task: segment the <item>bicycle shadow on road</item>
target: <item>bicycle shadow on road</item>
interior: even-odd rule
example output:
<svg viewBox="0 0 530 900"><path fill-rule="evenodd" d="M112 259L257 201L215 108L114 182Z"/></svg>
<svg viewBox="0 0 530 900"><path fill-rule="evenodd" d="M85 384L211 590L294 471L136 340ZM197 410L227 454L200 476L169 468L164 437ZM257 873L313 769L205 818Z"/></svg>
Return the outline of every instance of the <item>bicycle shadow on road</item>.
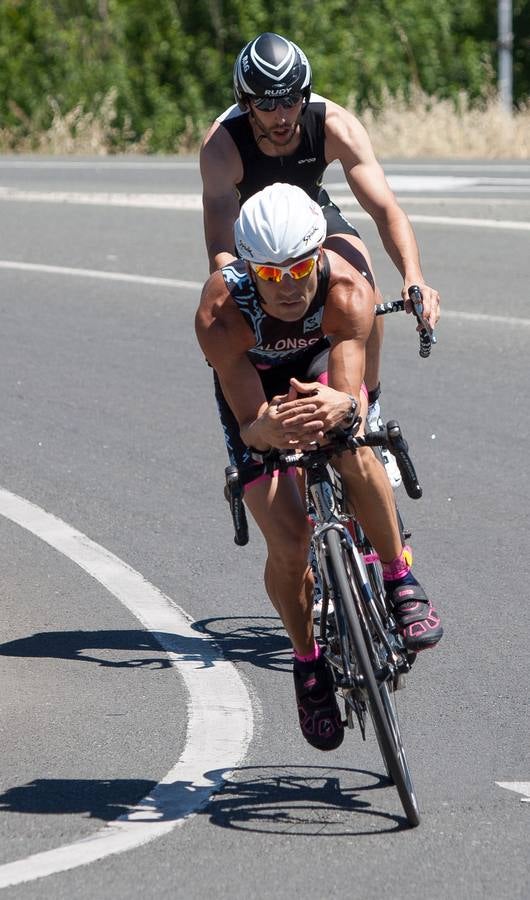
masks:
<svg viewBox="0 0 530 900"><path fill-rule="evenodd" d="M376 805L382 798L379 793L390 784L384 776L365 770L341 767L272 765L256 767L243 767L229 773L219 770L205 773L204 778L212 787L194 785L188 781L158 783L144 779L74 779L60 778L40 779L8 789L0 796L0 812L40 815L82 815L108 823L134 814L134 822L153 822L153 810L157 810L156 821L182 821L188 814L205 815L213 825L252 833L287 834L291 837L358 836L401 831L409 827L403 816L386 812Z"/></svg>
<svg viewBox="0 0 530 900"><path fill-rule="evenodd" d="M371 771L338 767L310 766L279 766L242 767L226 780L221 790L212 797L205 812L212 823L221 827L251 832L306 837L360 836L408 830L410 826L403 815L385 812L371 803L370 793L390 787L394 792L396 810L400 805L395 790L386 777Z"/></svg>
<svg viewBox="0 0 530 900"><path fill-rule="evenodd" d="M213 617L195 622L191 628L212 638L220 649L224 658L231 662L246 662L260 668L283 671L292 671L292 647L280 619L275 616L257 616L251 617L233 616L231 617Z"/></svg>

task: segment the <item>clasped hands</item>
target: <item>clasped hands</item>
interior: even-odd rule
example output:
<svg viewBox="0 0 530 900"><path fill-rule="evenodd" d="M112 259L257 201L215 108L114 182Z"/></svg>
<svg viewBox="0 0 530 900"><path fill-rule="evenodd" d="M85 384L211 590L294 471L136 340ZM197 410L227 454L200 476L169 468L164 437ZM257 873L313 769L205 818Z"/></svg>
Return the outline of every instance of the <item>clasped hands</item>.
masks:
<svg viewBox="0 0 530 900"><path fill-rule="evenodd" d="M275 396L258 418L254 424L254 428L258 429L260 441L266 442L272 447L283 449L290 447L296 447L305 450L323 440L325 433L340 424L351 408L351 398L349 394L341 392L319 382L303 383L292 377L288 394Z"/></svg>

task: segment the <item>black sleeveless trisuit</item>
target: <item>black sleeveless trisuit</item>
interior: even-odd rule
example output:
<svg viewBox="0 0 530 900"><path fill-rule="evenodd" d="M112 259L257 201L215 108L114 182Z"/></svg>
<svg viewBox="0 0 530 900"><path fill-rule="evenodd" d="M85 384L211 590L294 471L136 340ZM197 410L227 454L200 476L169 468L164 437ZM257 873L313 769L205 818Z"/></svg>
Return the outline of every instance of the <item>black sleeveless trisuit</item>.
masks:
<svg viewBox="0 0 530 900"><path fill-rule="evenodd" d="M297 321L288 323L270 316L263 310L259 296L243 261L237 261L222 268L222 274L229 292L255 337L255 346L246 354L259 373L267 399L288 392L290 378L295 377L302 381L314 381L327 370L329 342L321 330L321 326L329 279L329 263L325 253L318 277L317 293L304 317ZM277 181L299 185L322 207L327 223L327 236L346 233L359 236L358 232L343 216L322 187L322 180L327 164L325 157L325 102L315 99L309 103L303 114L300 145L293 154L273 158L261 152L251 129L248 112L243 112L236 106L230 108L217 120L230 134L239 152L243 167L243 179L236 185L241 204L256 192ZM254 465L249 449L241 441L238 423L223 394L217 376L214 372L216 398L231 464L237 465L245 481Z"/></svg>
<svg viewBox="0 0 530 900"><path fill-rule="evenodd" d="M276 157L268 156L261 151L251 128L248 111L242 112L237 105L229 108L217 120L229 133L239 152L243 167L243 179L237 186L241 204L252 195L266 186L279 181L299 186L321 206L327 221L327 234L348 233L358 237L359 233L342 215L339 209L330 199L326 190L322 188L322 179L328 164L325 158L325 121L326 107L323 99L311 100L304 111L301 120L301 140L299 146L292 154Z"/></svg>

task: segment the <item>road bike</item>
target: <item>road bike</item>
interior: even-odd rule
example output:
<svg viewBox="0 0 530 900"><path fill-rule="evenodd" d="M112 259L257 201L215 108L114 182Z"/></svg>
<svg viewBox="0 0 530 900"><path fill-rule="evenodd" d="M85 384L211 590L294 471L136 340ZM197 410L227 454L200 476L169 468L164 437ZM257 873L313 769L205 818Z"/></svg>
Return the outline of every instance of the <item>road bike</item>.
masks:
<svg viewBox="0 0 530 900"><path fill-rule="evenodd" d="M308 512L313 528L311 541L316 561L316 578L320 581L323 599L319 630L321 648L333 671L336 688L344 703L347 724L351 729L357 720L362 737L366 738L367 716L371 718L388 776L396 786L408 821L414 827L420 822L419 808L401 736L394 695L403 685L406 673L410 671L415 655L406 650L395 619L386 597L379 559L352 512L348 511L344 499L341 480L330 461L346 451L355 452L360 446L385 447L395 453L406 490L412 498L422 495L398 422L392 421L380 432L373 432L362 437L343 431L334 434L326 445L300 453L271 451L263 461L263 472L284 471L293 466L306 471ZM243 501L243 490L236 467L226 469L227 491L232 510L236 544L248 543L248 528Z"/></svg>
<svg viewBox="0 0 530 900"><path fill-rule="evenodd" d="M396 692L401 689L416 655L407 651L385 592L381 562L345 499L341 478L332 462L346 452L356 453L360 447L385 448L394 454L408 495L415 500L423 495L398 421L389 421L383 429L360 436L355 434L362 420L358 416L349 430L337 428L326 436L326 444L301 452L273 450L261 455L260 465L254 473L286 472L291 466L305 471L307 513L312 526L311 544L315 580L319 585L323 599L318 635L321 648L333 672L335 687L344 704L346 725L352 729L357 721L362 737L366 739L367 722L371 719L388 777L397 789L407 820L412 827L420 823L419 807L401 735L395 699ZM244 486L236 466L228 466L225 471L225 495L230 504L237 545L245 545L249 538L244 502ZM420 331L420 355L428 355L433 337L426 328ZM403 307L403 300L383 304L387 313Z"/></svg>

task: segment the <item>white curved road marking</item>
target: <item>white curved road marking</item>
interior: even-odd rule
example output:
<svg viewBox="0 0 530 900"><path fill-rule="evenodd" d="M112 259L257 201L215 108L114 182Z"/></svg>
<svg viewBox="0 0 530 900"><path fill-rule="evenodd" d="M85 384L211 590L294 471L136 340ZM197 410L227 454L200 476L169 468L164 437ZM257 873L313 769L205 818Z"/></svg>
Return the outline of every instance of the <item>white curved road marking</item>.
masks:
<svg viewBox="0 0 530 900"><path fill-rule="evenodd" d="M169 659L184 681L188 694L188 717L186 743L180 760L154 789L125 815L107 825L94 834L71 844L46 851L0 866L0 888L22 883L77 867L142 845L166 834L204 806L229 772L237 767L244 758L252 736L253 724L252 704L247 690L234 665L223 659L212 641L192 629L190 619L183 610L119 558L58 518L23 498L0 488L0 514L35 535L78 565L107 589L144 625L168 654Z"/></svg>

